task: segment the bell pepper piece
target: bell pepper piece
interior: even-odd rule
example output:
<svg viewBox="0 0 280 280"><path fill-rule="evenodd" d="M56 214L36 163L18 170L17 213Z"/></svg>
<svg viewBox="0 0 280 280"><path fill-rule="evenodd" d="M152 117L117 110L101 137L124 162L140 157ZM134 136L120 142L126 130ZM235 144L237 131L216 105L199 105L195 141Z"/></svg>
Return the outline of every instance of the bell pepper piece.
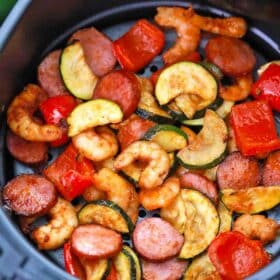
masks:
<svg viewBox="0 0 280 280"><path fill-rule="evenodd" d="M270 64L268 67L262 74L252 87L252 94L256 99L260 100L264 100L268 102L272 109L277 110L275 111L280 111L280 65L274 64Z"/></svg>
<svg viewBox="0 0 280 280"><path fill-rule="evenodd" d="M157 55L161 52L164 46L165 38L164 33L157 27L145 19L141 19L126 33L120 38L113 42L113 50L114 54L122 68L133 72L137 72L144 67Z"/></svg>
<svg viewBox="0 0 280 280"><path fill-rule="evenodd" d="M233 106L230 116L230 123L233 128L238 148L244 156L251 156L273 151L280 148L280 140L277 135L277 132L271 109L267 103L263 101L253 101L240 104Z"/></svg>
<svg viewBox="0 0 280 280"><path fill-rule="evenodd" d="M73 254L71 250L71 244L72 243L68 242L64 244L64 248L63 252L64 254L64 258L65 270L70 274L76 277L81 280L85 280L86 278L84 269L78 258L74 255Z"/></svg>
<svg viewBox="0 0 280 280"><path fill-rule="evenodd" d="M43 171L44 175L51 181L53 182L62 196L66 199L70 201L76 197L82 194L86 188L92 185L93 181L94 168L92 162L80 154L72 144L68 144L70 145L65 149L63 153L58 156L56 160Z"/></svg>
<svg viewBox="0 0 280 280"><path fill-rule="evenodd" d="M112 264L110 272L106 279L107 280L117 280L118 278L117 271L114 264Z"/></svg>
<svg viewBox="0 0 280 280"><path fill-rule="evenodd" d="M62 137L59 139L50 143L52 147L57 147L63 145L67 143L69 139L67 135L67 130L68 128L66 120L67 118L75 107L76 107L77 103L74 97L70 96L55 96L49 98L40 104L40 110L42 113L44 119L47 124L53 124L59 126L63 131Z"/></svg>
<svg viewBox="0 0 280 280"><path fill-rule="evenodd" d="M233 232L225 232L218 235L211 243L208 249L208 255L211 261L221 275L222 279L229 280L240 280L254 273L259 270L270 262L270 258L264 249L260 241L251 240L243 234L234 230Z"/></svg>

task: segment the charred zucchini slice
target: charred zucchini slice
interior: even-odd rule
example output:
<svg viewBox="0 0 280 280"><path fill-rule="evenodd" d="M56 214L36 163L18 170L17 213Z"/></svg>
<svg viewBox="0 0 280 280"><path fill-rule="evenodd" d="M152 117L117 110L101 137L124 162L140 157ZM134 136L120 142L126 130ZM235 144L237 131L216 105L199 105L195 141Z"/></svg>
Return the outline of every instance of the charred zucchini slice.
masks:
<svg viewBox="0 0 280 280"><path fill-rule="evenodd" d="M82 263L86 273L86 279L89 280L106 280L108 275L109 275L111 267L111 261L106 259L102 259L98 260L82 260Z"/></svg>
<svg viewBox="0 0 280 280"><path fill-rule="evenodd" d="M185 207L186 223L184 230L185 241L180 253L179 258L187 259L192 258L203 252L207 248L211 242L216 236L218 232L219 228L220 221L218 213L215 207L209 199L205 196L199 192L191 189L184 189L180 191L184 202Z"/></svg>
<svg viewBox="0 0 280 280"><path fill-rule="evenodd" d="M221 279L218 272L217 272L215 267L214 266L211 262L207 254L208 253L205 253L193 259L190 266L187 269L184 275L182 280L198 280L215 279L219 280Z"/></svg>
<svg viewBox="0 0 280 280"><path fill-rule="evenodd" d="M61 54L60 61L60 70L63 81L66 87L75 97L86 100L91 99L93 94L94 89L98 80L98 77L94 75L90 68L87 64L84 55L83 49L79 41L75 41L75 42L71 44L64 48Z"/></svg>
<svg viewBox="0 0 280 280"><path fill-rule="evenodd" d="M200 66L201 65L213 75L216 79L216 80L220 80L222 79L224 75L220 68L216 65L212 63L207 61L202 61L204 62L200 62Z"/></svg>
<svg viewBox="0 0 280 280"><path fill-rule="evenodd" d="M208 109L204 118L204 126L195 139L192 143L181 150L177 153L177 157L181 165L182 165L186 168L193 169L207 169L213 167L223 160L226 152L227 140L228 131L225 122L214 112Z"/></svg>
<svg viewBox="0 0 280 280"><path fill-rule="evenodd" d="M218 208L218 212L220 220L220 222L219 233L229 231L231 230L232 220L232 211L226 208L222 201L219 201Z"/></svg>
<svg viewBox="0 0 280 280"><path fill-rule="evenodd" d="M122 249L120 253L114 258L114 264L116 268L117 271L118 279L125 280L137 280L137 276L136 265L134 259L131 255L126 249Z"/></svg>
<svg viewBox="0 0 280 280"><path fill-rule="evenodd" d="M160 105L166 104L175 99L176 104L184 113L188 118L192 118L195 112L205 108L216 100L218 88L216 80L210 72L200 65L192 62L178 62L164 69L159 76L156 84L155 93L157 99Z"/></svg>
<svg viewBox="0 0 280 280"><path fill-rule="evenodd" d="M105 125L111 123L117 123L121 121L123 117L123 114L119 106L115 103L111 101L103 99L97 99L82 103L75 107L75 108L71 113L67 120L69 127L68 134L70 138L78 134L84 130L97 126Z"/></svg>
<svg viewBox="0 0 280 280"><path fill-rule="evenodd" d="M136 271L136 280L141 280L142 275L142 271L139 259L136 253L128 246L124 245L123 247L123 251L124 249L133 259L135 263Z"/></svg>
<svg viewBox="0 0 280 280"><path fill-rule="evenodd" d="M222 201L229 210L239 213L248 214L253 214L268 210L274 207L280 203L280 186L270 186L266 187L261 186L255 187L247 189L239 190L226 189L222 191Z"/></svg>
<svg viewBox="0 0 280 280"><path fill-rule="evenodd" d="M161 108L162 108L175 120L181 122L187 119L187 118L184 113L180 110L175 101L173 101L168 104L162 105Z"/></svg>
<svg viewBox="0 0 280 280"><path fill-rule="evenodd" d="M108 200L97 200L87 204L79 211L78 215L79 223L84 224L95 223L119 232L122 233L130 233L134 230L134 225L129 217L124 211L123 209L113 202Z"/></svg>
<svg viewBox="0 0 280 280"><path fill-rule="evenodd" d="M166 125L161 124L163 125L156 125L149 129L145 134L143 138L145 140L151 140L156 142L161 146L162 146L165 151L170 152L171 152L182 149L187 145L187 136L184 131L177 127L172 125Z"/></svg>

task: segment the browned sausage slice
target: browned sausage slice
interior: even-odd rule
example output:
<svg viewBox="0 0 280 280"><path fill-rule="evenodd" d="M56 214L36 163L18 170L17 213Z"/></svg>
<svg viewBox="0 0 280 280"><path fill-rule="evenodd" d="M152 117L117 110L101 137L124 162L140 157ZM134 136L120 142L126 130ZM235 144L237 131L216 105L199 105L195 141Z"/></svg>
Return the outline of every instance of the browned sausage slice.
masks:
<svg viewBox="0 0 280 280"><path fill-rule="evenodd" d="M280 185L280 151L276 151L276 152L270 154L266 160L263 170L262 179L262 184L266 186L269 186Z"/></svg>
<svg viewBox="0 0 280 280"><path fill-rule="evenodd" d="M182 246L184 242L183 236L174 228L167 222L160 218L148 218L138 223L133 233L133 241L136 251L144 258L151 261L164 261L173 257L179 253Z"/></svg>
<svg viewBox="0 0 280 280"><path fill-rule="evenodd" d="M242 156L240 152L233 152L220 164L217 170L217 178L218 184L220 189L225 189L227 188L239 190L240 189L244 189L257 186L260 182L261 178L260 169L258 162L255 158Z"/></svg>
<svg viewBox="0 0 280 280"><path fill-rule="evenodd" d="M4 187L3 194L3 199L7 206L11 208L16 214L26 216L37 216L42 215L48 212L48 210L54 206L57 200L56 190L52 183L42 176L33 174L24 174L14 178Z"/></svg>
<svg viewBox="0 0 280 280"><path fill-rule="evenodd" d="M94 99L98 98L102 98L111 100L117 103L121 108L124 114L124 117L127 118L135 111L140 100L141 88L140 84L136 76L132 73L125 70L115 70L106 75L100 79L95 88L93 96Z"/></svg>
<svg viewBox="0 0 280 280"><path fill-rule="evenodd" d="M156 263L143 260L142 261L143 279L146 280L179 280L186 269L187 263L186 261L178 260L177 258L173 258L164 262Z"/></svg>
<svg viewBox="0 0 280 280"><path fill-rule="evenodd" d="M81 42L87 63L93 72L98 76L102 76L106 74L112 70L116 64L116 60L113 54L112 48L112 44L111 40L102 33L95 29L94 27L82 29L74 33L70 39L70 41L74 40L78 40Z"/></svg>
<svg viewBox="0 0 280 280"><path fill-rule="evenodd" d="M248 44L239 39L229 37L219 36L209 40L206 46L205 50L207 59L211 62L215 64L227 75L235 77L244 75L250 73L254 69L256 62L256 58L253 51Z"/></svg>
<svg viewBox="0 0 280 280"><path fill-rule="evenodd" d="M187 188L191 188L197 190L201 192L207 196L215 203L217 203L218 199L218 195L216 186L210 180L203 176L198 174L188 172L183 174L180 178L180 183L182 187Z"/></svg>
<svg viewBox="0 0 280 280"><path fill-rule="evenodd" d="M121 235L112 230L103 227L98 225L90 224L88 225L81 225L76 228L72 234L71 241L72 249L75 255L82 257L86 259L96 259L107 258L112 257L119 253L122 247L122 239Z"/></svg>
<svg viewBox="0 0 280 280"><path fill-rule="evenodd" d="M48 152L48 147L46 143L44 142L35 142L27 141L24 139L18 136L9 130L7 134L6 142L7 144L7 148L13 157L17 160L30 165L34 165L42 163L46 161L48 156L47 154Z"/></svg>
<svg viewBox="0 0 280 280"><path fill-rule="evenodd" d="M60 53L61 55L61 50L56 50L47 55L41 63L38 68L38 72L37 74L39 83L43 89L47 92L50 97L55 96L63 95L67 95L69 94L65 87L60 74L59 65Z"/></svg>

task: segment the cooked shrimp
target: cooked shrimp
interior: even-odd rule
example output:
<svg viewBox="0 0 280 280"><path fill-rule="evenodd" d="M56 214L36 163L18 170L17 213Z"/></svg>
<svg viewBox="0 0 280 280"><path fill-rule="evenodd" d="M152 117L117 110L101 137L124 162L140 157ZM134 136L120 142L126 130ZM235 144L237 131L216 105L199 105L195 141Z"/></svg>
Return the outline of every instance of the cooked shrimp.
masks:
<svg viewBox="0 0 280 280"><path fill-rule="evenodd" d="M167 175L169 171L170 167L170 160L168 155L159 144L151 141L136 141L128 146L121 154L117 157L114 165L117 170L119 170L127 166L133 162L137 160L143 161L147 162L147 166L142 170L139 180L139 186L143 188L150 189L160 186Z"/></svg>
<svg viewBox="0 0 280 280"><path fill-rule="evenodd" d="M136 222L138 217L139 207L140 205L138 196L137 192L136 192L134 187L130 188L130 194L129 203L127 211L126 211L131 220L135 225Z"/></svg>
<svg viewBox="0 0 280 280"><path fill-rule="evenodd" d="M94 182L94 186L100 191L102 191L106 193L107 199L112 201L119 205L124 211L127 211L129 205L131 193L131 189L134 188L131 184L122 177L110 169L108 168L103 168L100 170L96 173L95 172L93 180Z"/></svg>
<svg viewBox="0 0 280 280"><path fill-rule="evenodd" d="M115 158L111 157L113 158L109 158L103 161L97 162L94 163L94 165L97 171L98 170L99 170L105 167L110 169L114 171L115 171L114 166L114 164Z"/></svg>
<svg viewBox="0 0 280 280"><path fill-rule="evenodd" d="M239 101L244 99L247 98L250 93L251 88L253 84L253 81L252 74L249 74L244 76L238 77L235 80L235 84L230 86L221 86L219 92L220 97L228 101Z"/></svg>
<svg viewBox="0 0 280 280"><path fill-rule="evenodd" d="M145 189L141 189L139 195L139 200L143 207L148 210L154 210L159 208L166 207L173 202L177 195L179 194L180 190L180 183L178 178L174 177L169 177L163 184L163 185L150 190Z"/></svg>
<svg viewBox="0 0 280 280"><path fill-rule="evenodd" d="M278 223L272 219L266 217L262 215L251 215L245 214L241 216L234 222L233 230L238 231L246 235L250 238L252 239L256 239L260 240L264 244L272 241L276 239L277 234L279 231L280 227Z"/></svg>
<svg viewBox="0 0 280 280"><path fill-rule="evenodd" d="M43 125L36 121L33 117L34 112L38 109L39 104L47 98L47 94L39 87L32 84L28 84L20 94L16 96L10 105L7 112L7 121L8 125L13 132L22 138L28 141L46 142L58 140L62 134L62 130L58 127L54 125Z"/></svg>
<svg viewBox="0 0 280 280"><path fill-rule="evenodd" d="M187 9L182 8L178 7L157 7L157 13L155 17L155 21L161 26L171 28L175 28L177 35L177 39L173 47L172 47L163 54L163 59L166 64L171 64L180 60L187 55L192 52L196 50L199 44L200 40L200 28L192 24L189 19L194 15L194 11L191 7Z"/></svg>
<svg viewBox="0 0 280 280"><path fill-rule="evenodd" d="M60 247L70 238L73 231L78 225L78 221L76 211L71 203L59 197L58 200L54 207L50 210L48 214L51 218L48 224L42 226L38 228L33 231L31 236L33 240L38 244L39 249L45 250L49 250L56 249Z"/></svg>
<svg viewBox="0 0 280 280"><path fill-rule="evenodd" d="M91 201L103 199L106 199L106 194L102 191L98 190L95 186L91 186L87 188L86 188L82 195L85 200L89 202Z"/></svg>
<svg viewBox="0 0 280 280"><path fill-rule="evenodd" d="M80 153L90 160L98 162L113 157L118 151L118 143L115 135L109 128L104 126L105 127L99 127L82 132L72 138L73 145L78 149Z"/></svg>
<svg viewBox="0 0 280 280"><path fill-rule="evenodd" d="M212 33L232 37L240 38L244 36L247 30L247 26L246 21L242 18L238 17L218 18L206 17L195 14L191 17L190 21L191 23L202 30Z"/></svg>

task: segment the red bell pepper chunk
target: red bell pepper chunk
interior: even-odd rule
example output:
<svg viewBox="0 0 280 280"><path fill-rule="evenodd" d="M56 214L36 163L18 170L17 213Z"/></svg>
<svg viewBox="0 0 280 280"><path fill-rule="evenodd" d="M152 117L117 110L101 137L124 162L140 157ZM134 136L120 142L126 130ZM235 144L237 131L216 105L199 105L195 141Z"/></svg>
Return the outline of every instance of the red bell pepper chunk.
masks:
<svg viewBox="0 0 280 280"><path fill-rule="evenodd" d="M64 258L65 270L70 274L76 277L81 280L85 280L86 278L84 269L79 260L72 252L71 249L71 244L72 243L68 242L64 244L64 251L63 249L64 254Z"/></svg>
<svg viewBox="0 0 280 280"><path fill-rule="evenodd" d="M122 68L134 72L136 72L144 67L157 55L161 52L164 46L165 38L164 33L157 27L145 19L141 19L126 33L120 38L113 42L113 50L114 54Z"/></svg>
<svg viewBox="0 0 280 280"><path fill-rule="evenodd" d="M248 156L256 155L261 154L275 150L280 148L280 140L277 135L277 132L273 117L272 110L266 102L262 101L251 101L253 102L248 102L237 105L235 105L232 109L230 117L230 121L233 128L236 139L237 145L243 155Z"/></svg>
<svg viewBox="0 0 280 280"><path fill-rule="evenodd" d="M76 107L77 103L74 97L70 96L55 96L49 98L40 104L40 109L42 113L44 119L47 124L53 124L58 126L62 128L63 132L62 137L59 139L55 141L51 142L51 146L55 147L60 146L68 142L69 139L67 133L67 124L66 120L69 115L75 107Z"/></svg>
<svg viewBox="0 0 280 280"><path fill-rule="evenodd" d="M76 197L82 194L86 188L92 185L93 181L94 168L92 162L81 155L75 148L71 143L62 154L60 154L56 160L44 170L44 174L49 180L53 182L62 196L66 199L70 201Z"/></svg>
<svg viewBox="0 0 280 280"><path fill-rule="evenodd" d="M208 249L208 255L211 261L224 280L240 280L254 273L259 270L270 262L270 258L264 249L260 241L252 240L243 234L234 230L233 232L225 232L218 235L211 243Z"/></svg>
<svg viewBox="0 0 280 280"><path fill-rule="evenodd" d="M263 100L267 101L272 108L273 109L277 111L280 111L280 65L274 64L272 64L268 66L268 67L262 74L252 87L252 94L255 98L259 100Z"/></svg>

